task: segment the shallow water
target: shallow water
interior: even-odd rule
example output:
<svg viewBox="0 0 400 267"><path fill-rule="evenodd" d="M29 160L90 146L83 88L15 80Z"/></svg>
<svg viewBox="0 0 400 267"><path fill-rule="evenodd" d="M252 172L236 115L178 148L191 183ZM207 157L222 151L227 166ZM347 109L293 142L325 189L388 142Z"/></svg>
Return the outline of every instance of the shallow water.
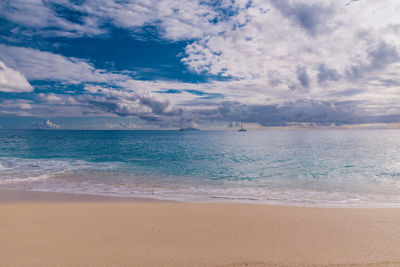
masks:
<svg viewBox="0 0 400 267"><path fill-rule="evenodd" d="M21 131L1 130L0 135L0 187L21 189L114 195L151 197L155 198L192 201L230 201L303 205L364 206L400 206L400 131L392 130L272 130L240 132L232 131L210 131L190 132L168 131Z"/></svg>

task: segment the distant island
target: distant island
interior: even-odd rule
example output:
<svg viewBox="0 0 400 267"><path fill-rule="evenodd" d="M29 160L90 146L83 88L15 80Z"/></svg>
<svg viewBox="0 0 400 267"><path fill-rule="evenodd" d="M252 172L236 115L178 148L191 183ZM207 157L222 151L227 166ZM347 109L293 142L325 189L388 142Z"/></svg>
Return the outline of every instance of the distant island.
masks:
<svg viewBox="0 0 400 267"><path fill-rule="evenodd" d="M180 128L179 131L200 131L200 129L192 127L187 127L183 128Z"/></svg>

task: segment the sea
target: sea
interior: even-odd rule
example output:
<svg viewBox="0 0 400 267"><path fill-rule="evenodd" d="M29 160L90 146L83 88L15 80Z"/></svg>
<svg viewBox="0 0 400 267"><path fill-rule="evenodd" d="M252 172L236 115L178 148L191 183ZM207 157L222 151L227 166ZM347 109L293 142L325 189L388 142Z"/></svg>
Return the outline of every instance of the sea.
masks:
<svg viewBox="0 0 400 267"><path fill-rule="evenodd" d="M114 196L139 197L192 202L234 202L288 205L338 207L389 207L400 206L400 130L284 130L271 129L242 132L234 131L175 131L143 130L121 131L14 130L0 130L0 188L23 190L60 192Z"/></svg>

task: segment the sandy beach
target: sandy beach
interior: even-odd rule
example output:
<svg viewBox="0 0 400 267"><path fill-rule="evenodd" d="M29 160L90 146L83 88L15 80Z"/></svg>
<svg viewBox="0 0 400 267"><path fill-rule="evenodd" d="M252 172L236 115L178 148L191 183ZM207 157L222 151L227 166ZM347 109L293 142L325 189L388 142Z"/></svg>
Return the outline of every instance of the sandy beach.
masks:
<svg viewBox="0 0 400 267"><path fill-rule="evenodd" d="M375 209L291 207L267 205L212 203L207 204L162 202L139 199L113 198L94 196L0 190L0 266L326 266L349 265L354 266L400 266L400 209L385 208Z"/></svg>

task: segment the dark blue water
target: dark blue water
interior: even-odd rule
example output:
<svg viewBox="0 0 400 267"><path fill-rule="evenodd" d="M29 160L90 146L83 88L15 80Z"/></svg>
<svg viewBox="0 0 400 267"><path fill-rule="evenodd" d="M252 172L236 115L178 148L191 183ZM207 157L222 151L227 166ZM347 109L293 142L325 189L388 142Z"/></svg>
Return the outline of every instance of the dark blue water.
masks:
<svg viewBox="0 0 400 267"><path fill-rule="evenodd" d="M1 130L0 135L0 187L36 190L148 197L194 201L206 201L213 200L292 204L342 205L371 205L375 206L400 205L400 131L394 130L271 130L242 132L230 131L211 131L189 132L167 131L19 131Z"/></svg>

